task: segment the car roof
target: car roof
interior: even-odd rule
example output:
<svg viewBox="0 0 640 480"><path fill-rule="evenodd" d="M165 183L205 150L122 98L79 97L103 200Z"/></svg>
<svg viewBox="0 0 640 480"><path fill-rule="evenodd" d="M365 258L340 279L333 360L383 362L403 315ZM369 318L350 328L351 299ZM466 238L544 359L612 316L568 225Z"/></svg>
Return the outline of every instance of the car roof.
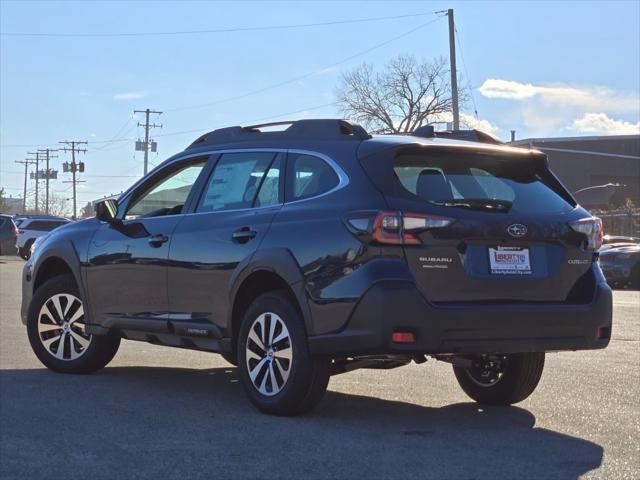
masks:
<svg viewBox="0 0 640 480"><path fill-rule="evenodd" d="M359 158L387 149L402 146L431 147L441 149L458 149L466 151L514 155L535 155L544 156L543 152L526 148L509 146L489 134L476 130L435 131L432 126L422 126L410 134L394 135L371 135L360 125L341 119L306 119L302 120L279 122L241 127L237 126L217 129L200 136L181 153L168 160L188 154L217 150L226 150L266 148L281 149L306 149L328 154L357 152ZM269 128L285 126L289 125L285 130L273 131Z"/></svg>
<svg viewBox="0 0 640 480"><path fill-rule="evenodd" d="M15 217L16 219L25 220L23 221L32 220L40 220L51 221L67 222L71 221L63 217L52 216L42 215L34 215L32 216L25 216Z"/></svg>

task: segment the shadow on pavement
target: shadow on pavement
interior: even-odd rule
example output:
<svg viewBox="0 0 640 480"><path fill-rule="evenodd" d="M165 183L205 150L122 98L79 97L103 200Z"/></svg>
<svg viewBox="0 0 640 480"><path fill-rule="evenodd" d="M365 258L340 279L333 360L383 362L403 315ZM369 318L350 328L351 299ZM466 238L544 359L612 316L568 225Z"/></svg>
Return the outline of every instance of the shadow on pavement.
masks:
<svg viewBox="0 0 640 480"><path fill-rule="evenodd" d="M440 408L329 391L320 406L308 416L292 418L268 417L257 412L247 400L232 367L201 370L162 368L112 367L90 376L61 375L44 370L0 370L0 478L275 478L496 478L575 479L600 465L604 449L594 443L535 426L535 416L521 408L482 407L473 403L456 404Z"/></svg>

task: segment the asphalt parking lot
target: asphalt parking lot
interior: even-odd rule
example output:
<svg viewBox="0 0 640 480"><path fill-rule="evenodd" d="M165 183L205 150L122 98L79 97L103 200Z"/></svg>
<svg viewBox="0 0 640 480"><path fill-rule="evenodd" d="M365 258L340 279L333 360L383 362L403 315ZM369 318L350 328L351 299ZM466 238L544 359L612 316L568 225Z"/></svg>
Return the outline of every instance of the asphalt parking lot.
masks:
<svg viewBox="0 0 640 480"><path fill-rule="evenodd" d="M316 411L302 418L276 418L259 414L245 397L234 369L217 355L124 341L116 358L105 370L90 376L59 375L43 368L29 348L25 330L19 319L21 259L0 256L0 479L226 478L318 478L575 479L640 479L640 292L620 291L615 292L614 334L608 350L550 354L538 391L514 408L488 408L470 402L457 385L449 365L433 361L389 371L361 370L332 378L327 395Z"/></svg>

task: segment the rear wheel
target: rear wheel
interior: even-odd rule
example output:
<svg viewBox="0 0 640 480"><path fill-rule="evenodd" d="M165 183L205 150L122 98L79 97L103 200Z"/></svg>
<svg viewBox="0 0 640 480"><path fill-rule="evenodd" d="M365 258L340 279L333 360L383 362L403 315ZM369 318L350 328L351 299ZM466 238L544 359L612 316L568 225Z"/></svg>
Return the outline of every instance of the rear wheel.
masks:
<svg viewBox="0 0 640 480"><path fill-rule="evenodd" d="M63 275L48 280L38 289L34 295L29 308L27 327L30 344L38 359L48 368L57 372L82 374L91 373L106 366L116 354L120 343L120 337L90 335L86 331L84 306L74 279L71 275Z"/></svg>
<svg viewBox="0 0 640 480"><path fill-rule="evenodd" d="M520 402L527 398L536 388L543 372L545 356L544 352L537 352L533 353L522 353L506 355L483 355L473 358L473 365L468 368L459 367L454 365L454 372L457 380L464 392L475 401L486 404L499 405L508 405Z"/></svg>
<svg viewBox="0 0 640 480"><path fill-rule="evenodd" d="M238 363L240 376L244 387L252 403L264 413L279 415L295 415L309 411L322 399L327 387L330 373L328 360L312 357L309 351L303 319L286 293L277 291L261 295L251 304L243 318L238 340Z"/></svg>

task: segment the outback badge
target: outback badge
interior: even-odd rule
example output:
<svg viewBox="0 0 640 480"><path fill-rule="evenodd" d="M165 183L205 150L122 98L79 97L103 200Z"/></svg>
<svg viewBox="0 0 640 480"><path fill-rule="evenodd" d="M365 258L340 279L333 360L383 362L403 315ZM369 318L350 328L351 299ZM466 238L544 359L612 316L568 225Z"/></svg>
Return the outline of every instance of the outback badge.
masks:
<svg viewBox="0 0 640 480"><path fill-rule="evenodd" d="M512 224L507 227L507 232L513 237L519 238L525 236L527 232L527 228L525 225L521 224Z"/></svg>

